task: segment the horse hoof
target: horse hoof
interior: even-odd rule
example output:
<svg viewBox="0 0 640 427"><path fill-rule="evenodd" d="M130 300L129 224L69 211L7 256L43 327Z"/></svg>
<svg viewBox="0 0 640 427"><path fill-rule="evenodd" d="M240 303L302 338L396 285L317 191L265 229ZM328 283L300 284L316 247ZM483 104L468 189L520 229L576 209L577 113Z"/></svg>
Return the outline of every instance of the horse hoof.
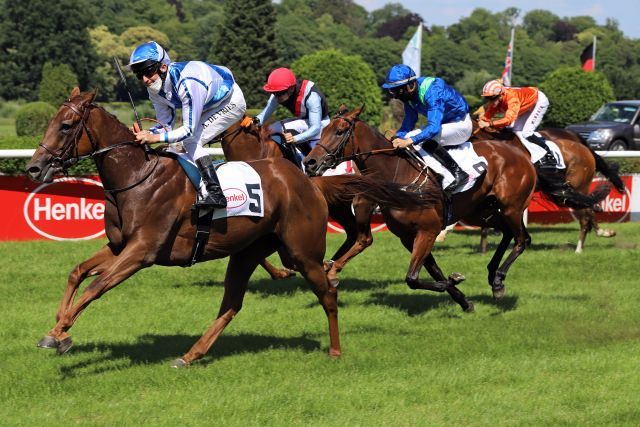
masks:
<svg viewBox="0 0 640 427"><path fill-rule="evenodd" d="M178 358L173 361L171 365L172 368L180 369L181 368L185 368L189 366L190 364L181 358Z"/></svg>
<svg viewBox="0 0 640 427"><path fill-rule="evenodd" d="M493 297L496 299L500 299L504 297L506 290L505 286L503 285L499 286L492 287Z"/></svg>
<svg viewBox="0 0 640 427"><path fill-rule="evenodd" d="M334 261L332 260L326 260L323 262L323 266L325 273L328 273L331 269L333 267Z"/></svg>
<svg viewBox="0 0 640 427"><path fill-rule="evenodd" d="M341 357L341 350L337 349L330 349L329 353L329 357L333 359L337 359Z"/></svg>
<svg viewBox="0 0 640 427"><path fill-rule="evenodd" d="M340 279L337 277L333 277L335 278L328 279L329 283L332 288L337 288L340 282Z"/></svg>
<svg viewBox="0 0 640 427"><path fill-rule="evenodd" d="M69 351L69 349L73 346L73 342L71 338L72 337L68 337L63 340L59 341L57 351L58 355L62 355Z"/></svg>
<svg viewBox="0 0 640 427"><path fill-rule="evenodd" d="M467 279L462 274L455 272L451 274L450 274L448 278L448 279L452 285L456 285Z"/></svg>
<svg viewBox="0 0 640 427"><path fill-rule="evenodd" d="M273 280L279 280L286 279L292 277L294 277L296 274L294 270L284 268L280 270L279 270L277 274L273 276L272 277Z"/></svg>
<svg viewBox="0 0 640 427"><path fill-rule="evenodd" d="M616 236L616 231L611 229L598 229L596 233L597 236L600 237L604 237L609 238L607 237L612 237Z"/></svg>
<svg viewBox="0 0 640 427"><path fill-rule="evenodd" d="M50 349L54 349L58 347L58 342L54 337L48 335L44 337L37 343L37 347L42 348Z"/></svg>
<svg viewBox="0 0 640 427"><path fill-rule="evenodd" d="M467 307L463 309L465 313L471 313L475 312L475 308L474 304L470 301L466 301L467 305Z"/></svg>

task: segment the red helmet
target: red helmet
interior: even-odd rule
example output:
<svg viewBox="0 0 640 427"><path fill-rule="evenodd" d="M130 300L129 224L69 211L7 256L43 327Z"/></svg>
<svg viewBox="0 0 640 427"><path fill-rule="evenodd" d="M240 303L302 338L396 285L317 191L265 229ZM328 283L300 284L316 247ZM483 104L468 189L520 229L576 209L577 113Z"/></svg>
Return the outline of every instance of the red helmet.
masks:
<svg viewBox="0 0 640 427"><path fill-rule="evenodd" d="M280 92L286 90L292 86L296 85L296 78L294 74L290 69L286 68L277 68L271 72L268 78L267 84L262 87L267 92Z"/></svg>

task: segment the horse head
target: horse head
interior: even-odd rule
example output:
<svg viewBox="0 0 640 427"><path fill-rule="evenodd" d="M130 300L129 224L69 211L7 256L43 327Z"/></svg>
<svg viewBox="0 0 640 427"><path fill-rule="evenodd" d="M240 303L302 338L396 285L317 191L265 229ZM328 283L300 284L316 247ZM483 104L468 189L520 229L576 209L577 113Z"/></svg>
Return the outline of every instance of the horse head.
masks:
<svg viewBox="0 0 640 427"><path fill-rule="evenodd" d="M26 172L31 179L38 182L51 182L55 173L66 170L70 166L81 156L89 154L94 148L95 143L87 127L96 93L95 91L83 93L77 87L72 90L69 98L62 104L49 124L42 139L31 160L26 166Z"/></svg>
<svg viewBox="0 0 640 427"><path fill-rule="evenodd" d="M336 166L344 160L344 157L349 156L355 153L355 145L353 136L360 114L364 111L364 106L349 111L343 103L339 109L338 113L322 131L321 138L314 148L305 159L304 162L307 173L311 176L316 176L321 175L327 170Z"/></svg>

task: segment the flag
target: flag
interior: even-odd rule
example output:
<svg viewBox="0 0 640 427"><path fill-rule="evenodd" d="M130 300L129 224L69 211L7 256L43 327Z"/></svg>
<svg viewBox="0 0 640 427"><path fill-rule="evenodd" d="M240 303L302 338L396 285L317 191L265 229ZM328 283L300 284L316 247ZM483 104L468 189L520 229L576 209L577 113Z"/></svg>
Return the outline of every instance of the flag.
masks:
<svg viewBox="0 0 640 427"><path fill-rule="evenodd" d="M512 74L512 59L513 55L514 35L515 30L512 27L511 34L511 39L509 43L505 60L504 71L503 69L501 80L505 86L511 86Z"/></svg>
<svg viewBox="0 0 640 427"><path fill-rule="evenodd" d="M413 69L417 76L420 76L421 66L421 57L422 35L422 24L419 24L417 29L404 50L402 54L402 58L403 64L407 65Z"/></svg>
<svg viewBox="0 0 640 427"><path fill-rule="evenodd" d="M580 56L581 66L584 71L594 71L595 67L595 46L594 41L585 48Z"/></svg>

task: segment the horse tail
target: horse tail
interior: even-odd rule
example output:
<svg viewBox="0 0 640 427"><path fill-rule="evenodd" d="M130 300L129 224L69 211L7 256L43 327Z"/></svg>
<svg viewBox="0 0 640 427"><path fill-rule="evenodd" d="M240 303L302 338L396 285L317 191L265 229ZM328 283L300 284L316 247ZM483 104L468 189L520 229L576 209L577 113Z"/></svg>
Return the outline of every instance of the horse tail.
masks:
<svg viewBox="0 0 640 427"><path fill-rule="evenodd" d="M313 184L321 191L329 205L351 202L355 196L359 196L390 209L410 209L433 208L441 199L441 194L436 191L419 192L406 190L404 186L396 183L383 181L369 176L357 175L337 175L333 176L323 176L310 178Z"/></svg>
<svg viewBox="0 0 640 427"><path fill-rule="evenodd" d="M609 194L611 187L607 182L600 185L590 194L582 194L569 185L565 180L563 175L556 169L539 169L537 175L540 188L553 202L560 206L569 207L575 209L592 208Z"/></svg>
<svg viewBox="0 0 640 427"><path fill-rule="evenodd" d="M614 162L608 162L594 151L584 139L580 134L576 134L580 139L581 143L588 148L595 160L596 170L608 179L620 193L624 193L625 189L625 186L619 175L619 167L618 163Z"/></svg>

